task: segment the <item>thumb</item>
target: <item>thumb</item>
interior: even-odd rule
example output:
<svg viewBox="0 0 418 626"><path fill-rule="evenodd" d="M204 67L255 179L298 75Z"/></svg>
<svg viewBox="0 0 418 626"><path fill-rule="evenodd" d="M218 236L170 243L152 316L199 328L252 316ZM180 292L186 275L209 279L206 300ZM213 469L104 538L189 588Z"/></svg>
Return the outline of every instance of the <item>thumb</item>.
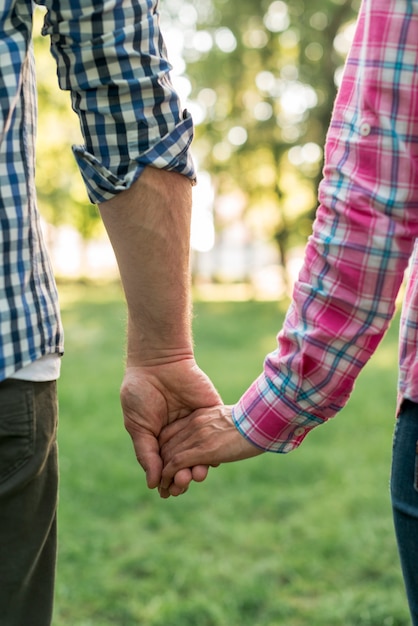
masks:
<svg viewBox="0 0 418 626"><path fill-rule="evenodd" d="M144 470L146 475L146 480L148 488L153 489L159 486L162 474L163 464L159 451L159 445L158 440L155 436L148 432L144 432L140 433L136 433L132 438L136 456L139 463Z"/></svg>

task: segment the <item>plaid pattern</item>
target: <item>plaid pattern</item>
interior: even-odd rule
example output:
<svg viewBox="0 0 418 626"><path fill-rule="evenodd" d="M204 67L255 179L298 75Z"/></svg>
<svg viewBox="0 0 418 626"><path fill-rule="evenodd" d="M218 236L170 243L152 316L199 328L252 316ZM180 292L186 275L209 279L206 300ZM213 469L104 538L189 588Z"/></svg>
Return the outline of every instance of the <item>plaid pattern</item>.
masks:
<svg viewBox="0 0 418 626"><path fill-rule="evenodd" d="M158 23L157 0L38 0L49 8L42 33L51 35L52 52L57 61L60 88L71 91L72 105L79 117L85 145L73 149L92 202L98 203L110 198L117 192L129 187L147 165L176 171L194 180L195 174L189 150L193 135L193 125L189 113L181 111L179 99L171 84L169 74L170 68Z"/></svg>
<svg viewBox="0 0 418 626"><path fill-rule="evenodd" d="M73 107L79 117L85 145L73 148L91 200L98 203L129 187L147 165L180 172L194 181L195 175L189 151L193 130L190 116L181 110L179 100L170 83L168 63L158 24L157 2L153 0L40 0L36 3L47 7L43 33L51 37L51 48L57 62L59 83L62 89L70 90ZM63 339L55 283L42 237L36 204L34 180L34 143L36 119L36 86L31 44L33 0L6 0L0 8L0 351L0 381L45 354L63 352Z"/></svg>
<svg viewBox="0 0 418 626"><path fill-rule="evenodd" d="M418 0L364 0L360 12L354 41L347 60L342 83L337 96L326 144L324 177L320 187L318 212L305 254L304 264L294 290L293 300L278 338L278 348L266 357L263 372L233 409L235 423L243 435L262 448L278 452L287 452L298 446L311 429L332 417L345 405L360 371L377 347L394 314L395 301L418 236ZM418 254L412 260L401 325L400 372L399 400L406 397L418 403Z"/></svg>

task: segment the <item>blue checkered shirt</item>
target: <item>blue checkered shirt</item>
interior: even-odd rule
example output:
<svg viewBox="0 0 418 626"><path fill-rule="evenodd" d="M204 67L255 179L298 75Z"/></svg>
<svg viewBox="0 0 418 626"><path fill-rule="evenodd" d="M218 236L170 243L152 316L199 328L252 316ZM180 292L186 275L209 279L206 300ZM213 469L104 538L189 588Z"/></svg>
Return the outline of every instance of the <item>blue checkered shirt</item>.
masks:
<svg viewBox="0 0 418 626"><path fill-rule="evenodd" d="M159 28L157 0L39 0L35 3L47 8L42 34L50 36L52 53L57 63L59 86L71 94L72 106L79 118L85 145L72 147L92 203L100 203L130 186L147 165L180 172L194 181L195 175L189 151L193 133L192 119L183 111L169 78L170 68ZM36 86L31 41L33 6L32 0L3 0L0 10L0 358L0 381L44 355L63 352L63 334L60 319L56 286L41 231L35 191L34 174L36 115Z"/></svg>

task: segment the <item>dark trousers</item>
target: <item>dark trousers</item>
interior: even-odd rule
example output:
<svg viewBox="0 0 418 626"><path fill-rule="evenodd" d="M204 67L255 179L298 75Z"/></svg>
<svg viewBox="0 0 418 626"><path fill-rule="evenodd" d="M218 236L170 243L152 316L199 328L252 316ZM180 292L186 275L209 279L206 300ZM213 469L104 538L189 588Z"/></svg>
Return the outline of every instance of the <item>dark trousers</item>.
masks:
<svg viewBox="0 0 418 626"><path fill-rule="evenodd" d="M418 626L418 456L417 452L418 432L418 405L406 399L403 404L396 424L394 438L391 483L391 492L394 520L399 552L413 626Z"/></svg>
<svg viewBox="0 0 418 626"><path fill-rule="evenodd" d="M58 412L56 382L38 383L9 379L0 383L0 626L50 626L52 618L56 554L56 519L58 476L56 433Z"/></svg>

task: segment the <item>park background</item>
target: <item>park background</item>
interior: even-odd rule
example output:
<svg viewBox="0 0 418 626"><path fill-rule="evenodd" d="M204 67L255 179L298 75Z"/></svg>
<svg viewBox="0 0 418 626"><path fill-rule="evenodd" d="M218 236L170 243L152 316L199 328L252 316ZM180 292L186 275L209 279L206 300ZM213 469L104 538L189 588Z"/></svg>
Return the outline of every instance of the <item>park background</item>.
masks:
<svg viewBox="0 0 418 626"><path fill-rule="evenodd" d="M60 546L54 626L407 626L409 622L393 532L388 489L396 385L397 319L358 382L350 403L337 419L310 434L301 449L285 456L269 454L238 464L221 466L181 498L161 501L157 493L148 491L123 427L117 393L122 376L126 313L114 258L95 207L89 204L69 146L81 142L77 118L71 111L69 94L58 89L48 41L40 36L42 11L37 8L34 33L38 74L39 112L37 188L44 229L57 277L66 333L66 348L60 384ZM197 125L193 150L200 184L195 188L191 239L196 353L200 366L209 374L227 403L234 403L261 370L265 353L273 350L314 215L326 131L357 14L359 2L343 0L227 0L161 0L161 19L176 86Z"/></svg>

